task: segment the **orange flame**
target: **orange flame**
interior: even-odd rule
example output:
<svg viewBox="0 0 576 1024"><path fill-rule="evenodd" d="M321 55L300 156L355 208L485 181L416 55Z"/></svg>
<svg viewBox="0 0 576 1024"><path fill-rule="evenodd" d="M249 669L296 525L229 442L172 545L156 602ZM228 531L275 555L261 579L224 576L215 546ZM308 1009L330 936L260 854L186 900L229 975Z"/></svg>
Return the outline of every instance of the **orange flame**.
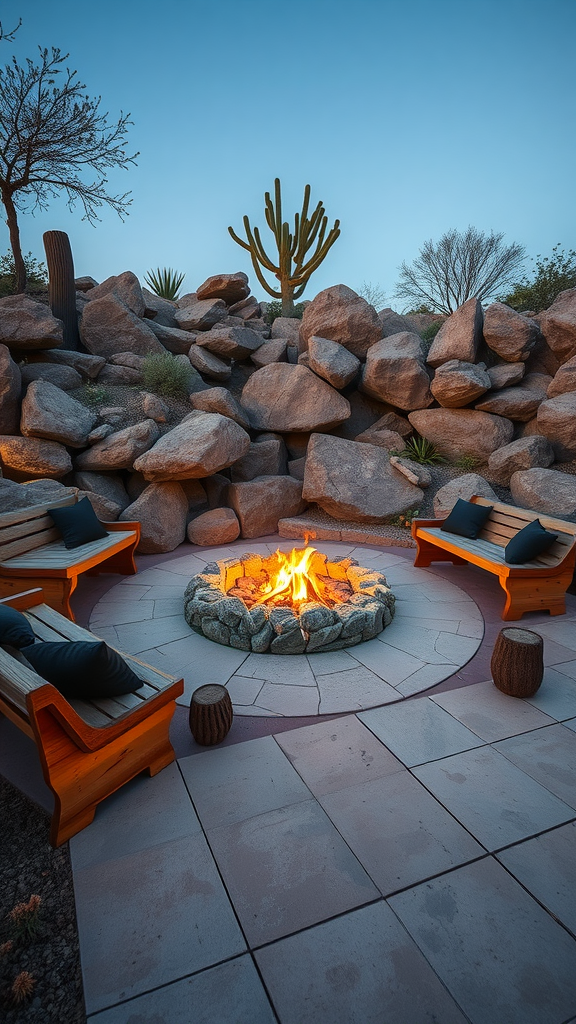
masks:
<svg viewBox="0 0 576 1024"><path fill-rule="evenodd" d="M317 549L308 546L305 550L294 549L287 554L277 551L276 556L280 564L279 570L267 586L263 595L256 603L273 603L276 599L289 600L295 607L306 601L315 600L327 605L322 595L322 585L315 573L310 570L310 563Z"/></svg>

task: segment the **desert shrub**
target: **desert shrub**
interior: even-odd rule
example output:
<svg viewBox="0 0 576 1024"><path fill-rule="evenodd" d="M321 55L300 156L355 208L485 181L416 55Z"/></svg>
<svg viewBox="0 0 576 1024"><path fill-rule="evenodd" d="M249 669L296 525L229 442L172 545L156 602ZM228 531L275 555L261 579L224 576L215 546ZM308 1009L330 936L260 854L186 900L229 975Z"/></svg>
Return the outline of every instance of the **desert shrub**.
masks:
<svg viewBox="0 0 576 1024"><path fill-rule="evenodd" d="M177 271L173 271L172 268L157 268L155 271L151 270L145 276L145 280L152 291L160 297L173 301L177 299L179 291L186 274Z"/></svg>
<svg viewBox="0 0 576 1024"><path fill-rule="evenodd" d="M518 311L527 310L537 313L548 308L560 292L576 287L576 251L572 250L565 252L558 243L553 249L550 257L536 256L534 277L531 282L526 278L514 285L514 290L500 300Z"/></svg>
<svg viewBox="0 0 576 1024"><path fill-rule="evenodd" d="M26 293L32 295L44 292L48 286L47 270L44 264L37 260L30 252L23 256L26 273ZM0 257L0 297L16 294L16 273L13 253L9 251L4 255Z"/></svg>
<svg viewBox="0 0 576 1024"><path fill-rule="evenodd" d="M431 343L436 336L443 324L444 320L437 320L424 329L421 333L421 337L423 341Z"/></svg>
<svg viewBox="0 0 576 1024"><path fill-rule="evenodd" d="M110 392L105 386L94 383L88 383L82 386L82 390L78 397L80 401L89 406L95 406L100 405L110 400Z"/></svg>
<svg viewBox="0 0 576 1024"><path fill-rule="evenodd" d="M423 465L432 465L445 462L437 447L430 441L418 435L415 435L406 442L405 448L398 454L401 456Z"/></svg>
<svg viewBox="0 0 576 1024"><path fill-rule="evenodd" d="M281 300L274 300L267 302L267 306L265 320L270 326L275 319L282 316L282 304ZM303 301L302 303L296 303L294 308L293 318L302 319L302 318L306 305Z"/></svg>
<svg viewBox="0 0 576 1024"><path fill-rule="evenodd" d="M142 376L144 387L150 392L168 397L187 397L190 383L193 373L192 366L166 352L167 353L153 353L146 356L143 363Z"/></svg>

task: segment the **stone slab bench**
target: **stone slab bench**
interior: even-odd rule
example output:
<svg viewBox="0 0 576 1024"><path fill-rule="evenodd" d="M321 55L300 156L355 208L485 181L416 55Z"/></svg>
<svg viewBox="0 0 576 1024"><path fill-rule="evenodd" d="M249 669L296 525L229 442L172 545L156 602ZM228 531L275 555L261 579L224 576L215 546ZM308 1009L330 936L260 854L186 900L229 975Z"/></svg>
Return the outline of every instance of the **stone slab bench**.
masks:
<svg viewBox="0 0 576 1024"><path fill-rule="evenodd" d="M440 527L443 519L428 520L418 519L412 522L412 534L418 546L414 566L427 567L433 562L472 563L497 576L506 596L502 618L507 621L519 619L525 612L548 610L552 616L565 613L565 594L572 581L576 559L576 524L505 504L492 502L480 496L473 496L470 501L485 506L494 506L477 539L470 539L442 531ZM507 565L503 552L511 538L528 524L537 519L545 529L559 534L552 547L524 565Z"/></svg>
<svg viewBox="0 0 576 1024"><path fill-rule="evenodd" d="M68 700L51 684L20 662L5 649L0 646L0 711L36 743L45 781L53 793L55 802L50 834L51 845L59 846L93 821L97 804L145 769L153 776L174 760L175 755L169 739L169 729L178 697L183 693L183 680L168 676L134 657L118 652L143 683L140 690L111 699ZM24 612L39 641L97 641L97 637L60 614L43 602L42 590L37 589L0 601Z"/></svg>
<svg viewBox="0 0 576 1024"><path fill-rule="evenodd" d="M69 494L60 499L0 515L0 598L20 592L32 586L42 586L46 603L72 620L74 616L70 604L70 598L77 585L78 576L83 573L92 574L111 572L131 575L137 572L133 554L140 538L140 524L136 522L102 522L108 537L89 542L73 549L67 549L49 514L50 509L71 505L76 502L75 494Z"/></svg>

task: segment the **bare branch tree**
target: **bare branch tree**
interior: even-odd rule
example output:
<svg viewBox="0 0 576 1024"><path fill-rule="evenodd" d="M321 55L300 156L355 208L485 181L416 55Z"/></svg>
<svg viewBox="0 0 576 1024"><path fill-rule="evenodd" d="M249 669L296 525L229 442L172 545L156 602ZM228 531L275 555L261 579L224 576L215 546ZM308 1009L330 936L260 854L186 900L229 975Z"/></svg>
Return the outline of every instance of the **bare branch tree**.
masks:
<svg viewBox="0 0 576 1024"><path fill-rule="evenodd" d="M79 201L84 211L83 218L93 224L98 220L97 211L105 204L112 207L122 218L128 211L130 193L110 196L106 190L108 168L126 168L139 154L127 155L125 148L129 116L121 113L117 123L108 124L108 113L99 113L100 97L92 99L82 93L86 87L77 78L77 72L61 68L68 55L62 56L58 48L40 49L40 63L36 65L29 58L22 68L15 59L0 71L0 197L5 208L16 269L16 288L20 293L26 286L26 272L21 250L16 209L27 212L47 208L50 200L64 190L70 209ZM88 168L97 173L94 180L85 181L82 176ZM56 77L63 74L62 82L56 85Z"/></svg>
<svg viewBox="0 0 576 1024"><path fill-rule="evenodd" d="M0 20L0 40L4 39L7 41L13 41L16 33L22 24L22 20L20 17L18 24L12 30L6 31L4 30L2 22Z"/></svg>
<svg viewBox="0 0 576 1024"><path fill-rule="evenodd" d="M450 314L469 298L488 299L505 285L511 283L525 259L525 248L515 243L507 246L503 244L503 234L492 231L487 235L472 226L462 233L452 229L446 232L436 244L430 239L422 246L419 257L410 265L403 263L400 268L400 278L396 291L396 297L406 300L414 306L426 306L432 311Z"/></svg>
<svg viewBox="0 0 576 1024"><path fill-rule="evenodd" d="M361 287L357 289L357 294L364 298L371 305L377 310L381 310L385 307L387 299L384 289L379 285L364 281Z"/></svg>

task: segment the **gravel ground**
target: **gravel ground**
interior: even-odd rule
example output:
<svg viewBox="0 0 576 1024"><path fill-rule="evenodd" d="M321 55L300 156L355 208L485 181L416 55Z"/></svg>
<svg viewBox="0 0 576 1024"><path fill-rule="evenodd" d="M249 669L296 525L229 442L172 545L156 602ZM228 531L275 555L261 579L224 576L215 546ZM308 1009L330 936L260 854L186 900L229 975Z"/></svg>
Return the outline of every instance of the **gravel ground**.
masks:
<svg viewBox="0 0 576 1024"><path fill-rule="evenodd" d="M85 1024L86 1018L84 1007L72 876L67 843L55 851L48 842L49 816L0 776L0 820L2 824L2 841L0 847L0 1019L3 1024ZM27 902L34 893L41 897L38 915L39 929L33 938L15 938L13 926L8 916L16 905ZM12 1004L11 987L16 977L25 970L35 979L31 995L17 1006ZM11 940L12 948L6 949L5 944Z"/></svg>

